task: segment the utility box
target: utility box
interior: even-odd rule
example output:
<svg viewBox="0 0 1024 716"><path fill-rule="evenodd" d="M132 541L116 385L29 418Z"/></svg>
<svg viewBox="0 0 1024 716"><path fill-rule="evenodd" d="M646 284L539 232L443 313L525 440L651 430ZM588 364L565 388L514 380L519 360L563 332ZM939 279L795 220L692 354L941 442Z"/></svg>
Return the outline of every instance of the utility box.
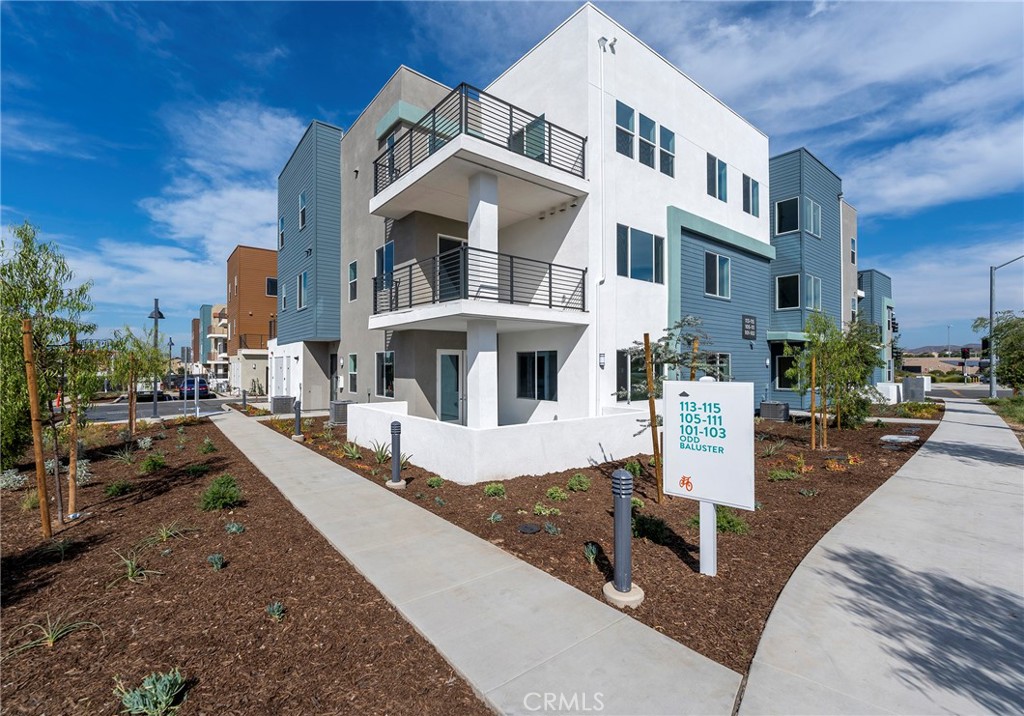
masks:
<svg viewBox="0 0 1024 716"><path fill-rule="evenodd" d="M760 404L760 417L764 419L783 422L788 422L790 418L788 403L777 401L762 401Z"/></svg>
<svg viewBox="0 0 1024 716"><path fill-rule="evenodd" d="M911 402L923 402L925 399L926 391L925 380L921 377L905 377L902 382L903 390L903 400Z"/></svg>
<svg viewBox="0 0 1024 716"><path fill-rule="evenodd" d="M342 425L347 424L347 414L348 406L356 401L347 400L343 401L330 401L330 411L329 422L333 425Z"/></svg>
<svg viewBox="0 0 1024 716"><path fill-rule="evenodd" d="M271 412L274 414L282 414L293 413L295 400L292 396L284 396L273 396L270 398L271 404Z"/></svg>

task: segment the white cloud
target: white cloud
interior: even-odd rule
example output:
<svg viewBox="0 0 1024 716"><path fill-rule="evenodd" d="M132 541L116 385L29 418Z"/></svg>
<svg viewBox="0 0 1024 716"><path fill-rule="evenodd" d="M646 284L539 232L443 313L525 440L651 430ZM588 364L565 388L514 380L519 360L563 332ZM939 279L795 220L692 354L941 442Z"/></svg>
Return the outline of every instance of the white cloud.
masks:
<svg viewBox="0 0 1024 716"><path fill-rule="evenodd" d="M4 154L30 158L34 155L41 154L89 160L96 156L91 145L94 141L81 135L70 125L40 117L5 109L0 117L0 145Z"/></svg>
<svg viewBox="0 0 1024 716"><path fill-rule="evenodd" d="M287 47L278 45L262 52L245 52L237 54L237 59L244 64L258 71L263 72L269 69L277 60L286 59L290 53Z"/></svg>

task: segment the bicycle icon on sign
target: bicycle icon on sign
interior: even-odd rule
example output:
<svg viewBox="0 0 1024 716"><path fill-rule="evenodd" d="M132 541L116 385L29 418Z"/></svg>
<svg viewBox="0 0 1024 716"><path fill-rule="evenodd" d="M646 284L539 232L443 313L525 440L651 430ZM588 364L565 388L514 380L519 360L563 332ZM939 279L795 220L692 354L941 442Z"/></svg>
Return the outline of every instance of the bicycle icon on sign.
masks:
<svg viewBox="0 0 1024 716"><path fill-rule="evenodd" d="M683 488L687 491L692 491L693 487L693 483L690 477L685 475L680 478L679 483L679 487Z"/></svg>

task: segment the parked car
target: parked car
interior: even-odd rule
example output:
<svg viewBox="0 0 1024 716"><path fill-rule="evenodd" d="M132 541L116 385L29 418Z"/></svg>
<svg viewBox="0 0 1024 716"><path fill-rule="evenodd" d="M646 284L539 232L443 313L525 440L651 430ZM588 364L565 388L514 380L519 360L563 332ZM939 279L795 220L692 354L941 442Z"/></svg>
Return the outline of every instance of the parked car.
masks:
<svg viewBox="0 0 1024 716"><path fill-rule="evenodd" d="M210 397L209 388L208 384L205 378L199 377L188 377L178 389L179 399L194 399L198 389L198 397L202 399Z"/></svg>

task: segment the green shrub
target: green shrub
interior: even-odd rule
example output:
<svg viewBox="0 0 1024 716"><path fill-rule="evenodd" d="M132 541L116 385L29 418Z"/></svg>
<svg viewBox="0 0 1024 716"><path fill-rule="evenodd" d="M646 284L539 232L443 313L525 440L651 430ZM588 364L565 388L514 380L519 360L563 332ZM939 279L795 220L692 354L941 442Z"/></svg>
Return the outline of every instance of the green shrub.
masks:
<svg viewBox="0 0 1024 716"><path fill-rule="evenodd" d="M342 447L342 451L345 458L356 460L362 459L361 451L358 445L352 442L346 442Z"/></svg>
<svg viewBox="0 0 1024 716"><path fill-rule="evenodd" d="M227 473L214 479L202 495L200 506L203 511L210 511L226 509L238 506L242 500L242 493L234 477Z"/></svg>
<svg viewBox="0 0 1024 716"><path fill-rule="evenodd" d="M244 525L240 523L232 521L225 525L225 531L231 535L235 535L243 533L245 529Z"/></svg>
<svg viewBox="0 0 1024 716"><path fill-rule="evenodd" d="M557 485L547 490L546 495L548 499L555 502L566 501L569 499L569 495Z"/></svg>
<svg viewBox="0 0 1024 716"><path fill-rule="evenodd" d="M557 527L557 526L550 522L546 521L543 526L545 532L550 535L555 536L561 534L561 529Z"/></svg>
<svg viewBox="0 0 1024 716"><path fill-rule="evenodd" d="M221 553L215 553L207 556L207 561L211 566L214 571L221 571L227 563L224 557Z"/></svg>
<svg viewBox="0 0 1024 716"><path fill-rule="evenodd" d="M585 492L589 490L592 484L591 479L582 473L575 473L569 480L567 484L568 490L572 492Z"/></svg>
<svg viewBox="0 0 1024 716"><path fill-rule="evenodd" d="M199 452L203 454L210 454L217 451L218 449L211 439L209 437L205 437L199 448Z"/></svg>
<svg viewBox="0 0 1024 716"><path fill-rule="evenodd" d="M147 451L151 449L153 444L153 437L146 437L138 438L136 442L138 447L138 449Z"/></svg>
<svg viewBox="0 0 1024 716"><path fill-rule="evenodd" d="M762 448L761 457L765 458L772 457L787 445L787 440L783 438L767 444Z"/></svg>
<svg viewBox="0 0 1024 716"><path fill-rule="evenodd" d="M800 495L806 497L813 497L817 495L818 491L813 488L806 488L804 489L800 489L799 492Z"/></svg>
<svg viewBox="0 0 1024 716"><path fill-rule="evenodd" d="M745 521L730 508L720 506L716 506L716 528L719 533L746 534L749 532L749 527ZM699 529L700 523L699 515L692 517L688 524L692 527Z"/></svg>
<svg viewBox="0 0 1024 716"><path fill-rule="evenodd" d="M599 548L597 544L593 542L587 542L584 546L584 554L585 558L589 564L594 565L599 552Z"/></svg>
<svg viewBox="0 0 1024 716"><path fill-rule="evenodd" d="M23 494L19 501L19 506L22 511L27 511L38 508L40 503L38 492L36 488L32 488Z"/></svg>
<svg viewBox="0 0 1024 716"><path fill-rule="evenodd" d="M117 497L125 495L131 492L135 489L133 484L126 480L120 479L107 485L104 490L104 494L108 497Z"/></svg>
<svg viewBox="0 0 1024 716"><path fill-rule="evenodd" d="M488 522L493 523L501 522L503 520L503 516L499 513L497 511L493 511L487 519Z"/></svg>
<svg viewBox="0 0 1024 716"><path fill-rule="evenodd" d="M625 463L624 469L631 474L635 478L639 478L642 472L642 467L639 461L635 460L632 460Z"/></svg>
<svg viewBox="0 0 1024 716"><path fill-rule="evenodd" d="M265 610L270 617L275 621L278 622L282 621L286 613L286 609L282 602L278 601L274 601L267 606Z"/></svg>
<svg viewBox="0 0 1024 716"><path fill-rule="evenodd" d="M538 501L533 508L533 514L537 516L559 516L561 513L560 509L553 507L549 507Z"/></svg>
<svg viewBox="0 0 1024 716"><path fill-rule="evenodd" d="M390 446L382 442L372 441L371 446L374 459L378 465L382 465L388 462L391 456L391 450Z"/></svg>
<svg viewBox="0 0 1024 716"><path fill-rule="evenodd" d="M5 490L18 490L24 488L28 481L27 477L21 474L15 469L11 468L3 471L2 475L0 475L0 489Z"/></svg>
<svg viewBox="0 0 1024 716"><path fill-rule="evenodd" d="M484 496L495 498L500 498L504 499L506 496L506 490L504 484L499 482L488 483L483 489Z"/></svg>
<svg viewBox="0 0 1024 716"><path fill-rule="evenodd" d="M799 475L796 471L779 468L775 468L769 471L768 480L771 481L788 481L798 479Z"/></svg>
<svg viewBox="0 0 1024 716"><path fill-rule="evenodd" d="M669 529L667 523L661 518L643 514L638 514L633 518L632 525L633 536L639 538L646 538L657 544L662 544L667 541L669 534Z"/></svg>
<svg viewBox="0 0 1024 716"><path fill-rule="evenodd" d="M116 685L114 691L115 696L119 697L123 708L128 714L146 716L168 716L175 713L184 699L186 682L179 669L176 668L166 673L155 672L144 678L140 687L128 690L119 678L115 678Z"/></svg>
<svg viewBox="0 0 1024 716"><path fill-rule="evenodd" d="M442 507L446 505L446 501L441 497L439 496L435 496L434 500L436 505L440 507Z"/></svg>
<svg viewBox="0 0 1024 716"><path fill-rule="evenodd" d="M92 481L93 475L91 468L91 462L89 459L79 458L76 464L76 475L75 479L76 485L80 487L85 485Z"/></svg>
<svg viewBox="0 0 1024 716"><path fill-rule="evenodd" d="M150 453L140 465L140 472L143 474L149 474L166 466L166 460L163 452L157 451L159 452Z"/></svg>
<svg viewBox="0 0 1024 716"><path fill-rule="evenodd" d="M427 479L426 483L429 488L439 488L445 483L444 479L439 476L434 476Z"/></svg>
<svg viewBox="0 0 1024 716"><path fill-rule="evenodd" d="M635 512L644 508L645 504L641 498L635 497L631 497L630 500L631 508L631 512Z"/></svg>
<svg viewBox="0 0 1024 716"><path fill-rule="evenodd" d="M197 464L191 464L184 469L185 473L188 477L195 478L205 475L211 468L210 464L202 463Z"/></svg>

